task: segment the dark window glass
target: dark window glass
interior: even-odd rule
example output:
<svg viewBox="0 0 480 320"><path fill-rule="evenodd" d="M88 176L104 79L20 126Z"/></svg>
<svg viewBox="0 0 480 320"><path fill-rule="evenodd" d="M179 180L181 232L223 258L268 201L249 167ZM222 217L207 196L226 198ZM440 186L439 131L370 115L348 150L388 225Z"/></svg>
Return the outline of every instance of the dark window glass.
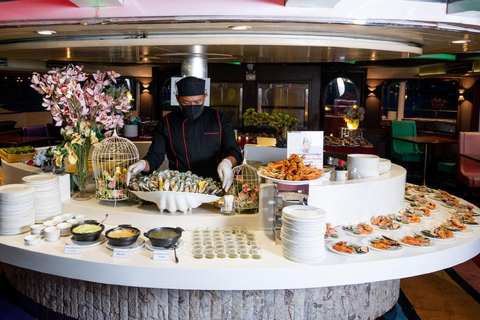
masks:
<svg viewBox="0 0 480 320"><path fill-rule="evenodd" d="M459 86L457 81L445 81L439 80L437 81L406 81L406 95L404 111L404 118L418 118L441 119L457 119L457 114L458 92ZM387 82L383 87L383 104L382 115L387 116L389 111L397 111L399 86L399 82Z"/></svg>

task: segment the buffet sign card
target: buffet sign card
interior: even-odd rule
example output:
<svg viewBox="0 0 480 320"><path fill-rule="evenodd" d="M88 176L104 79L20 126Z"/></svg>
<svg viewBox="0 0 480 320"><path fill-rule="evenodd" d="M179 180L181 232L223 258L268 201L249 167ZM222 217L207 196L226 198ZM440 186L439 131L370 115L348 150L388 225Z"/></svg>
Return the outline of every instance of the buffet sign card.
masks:
<svg viewBox="0 0 480 320"><path fill-rule="evenodd" d="M310 164L314 167L319 168L323 168L323 157L324 135L324 131L293 131L287 133L287 149L288 157L294 153L300 156L305 155L305 159L303 161L304 164Z"/></svg>
<svg viewBox="0 0 480 320"><path fill-rule="evenodd" d="M168 250L154 250L152 259L158 261L171 261L171 252Z"/></svg>
<svg viewBox="0 0 480 320"><path fill-rule="evenodd" d="M64 250L64 254L81 254L82 252L82 246L74 245L65 245Z"/></svg>
<svg viewBox="0 0 480 320"><path fill-rule="evenodd" d="M130 258L130 249L126 249L114 248L113 250L112 257L115 258Z"/></svg>

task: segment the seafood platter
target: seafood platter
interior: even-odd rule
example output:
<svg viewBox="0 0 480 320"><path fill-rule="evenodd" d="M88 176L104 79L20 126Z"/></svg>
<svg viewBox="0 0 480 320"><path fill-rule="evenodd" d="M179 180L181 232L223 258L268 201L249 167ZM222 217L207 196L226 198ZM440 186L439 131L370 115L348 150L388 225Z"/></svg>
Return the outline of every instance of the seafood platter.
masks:
<svg viewBox="0 0 480 320"><path fill-rule="evenodd" d="M362 242L364 244L370 248L374 250L388 252L397 252L403 250L403 245L398 241L386 236L383 235L381 236L371 238L363 239Z"/></svg>
<svg viewBox="0 0 480 320"><path fill-rule="evenodd" d="M296 154L292 154L290 157L284 160L276 162L271 162L266 166L260 166L258 173L259 176L278 183L287 184L305 184L305 181L320 181L320 178L324 175L324 171L321 169L313 167L310 165L305 165L303 161L305 157L304 155L301 157Z"/></svg>
<svg viewBox="0 0 480 320"><path fill-rule="evenodd" d="M155 171L151 174L146 176L138 175L131 180L129 184L129 191L141 199L155 203L162 213L165 209L171 213L178 211L185 213L189 210L197 207L204 203L213 202L220 199L225 193L220 183L210 178L204 178L189 171L185 173L168 169L161 171Z"/></svg>
<svg viewBox="0 0 480 320"><path fill-rule="evenodd" d="M330 136L325 136L324 139L324 144L327 146L339 146L358 147L373 148L373 144L366 139L361 137L345 137L342 139L338 137L332 135Z"/></svg>
<svg viewBox="0 0 480 320"><path fill-rule="evenodd" d="M334 227L327 222L325 236L326 246L330 251L341 255L358 257L373 250L379 252L400 252L405 247L415 249L434 249L438 243L447 243L455 241L459 237L466 237L474 235L476 228L480 228L480 210L473 205L461 200L442 190L437 190L422 186L407 184L405 197L406 201L404 208L397 213L374 216L367 222ZM445 206L451 210L439 207L440 204L445 204L447 200L451 206ZM343 234L338 232L343 230Z"/></svg>

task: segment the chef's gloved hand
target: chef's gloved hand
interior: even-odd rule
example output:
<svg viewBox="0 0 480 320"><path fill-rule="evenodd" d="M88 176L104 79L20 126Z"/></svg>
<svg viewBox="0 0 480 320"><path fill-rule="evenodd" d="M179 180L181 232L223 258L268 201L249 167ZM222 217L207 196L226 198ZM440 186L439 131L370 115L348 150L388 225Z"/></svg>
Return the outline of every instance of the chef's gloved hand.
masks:
<svg viewBox="0 0 480 320"><path fill-rule="evenodd" d="M130 182L131 177L141 172L145 169L146 165L146 161L145 160L141 160L129 166L126 175L126 181L127 187L129 184L129 180Z"/></svg>
<svg viewBox="0 0 480 320"><path fill-rule="evenodd" d="M217 168L217 172L222 182L222 186L225 191L228 191L233 182L233 178L232 163L227 159L223 159L220 163Z"/></svg>

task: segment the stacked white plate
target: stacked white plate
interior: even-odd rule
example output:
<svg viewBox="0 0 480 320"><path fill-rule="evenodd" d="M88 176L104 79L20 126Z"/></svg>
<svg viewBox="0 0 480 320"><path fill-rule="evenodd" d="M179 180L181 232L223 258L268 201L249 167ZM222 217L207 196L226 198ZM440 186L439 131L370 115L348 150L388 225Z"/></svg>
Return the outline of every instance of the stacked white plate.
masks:
<svg viewBox="0 0 480 320"><path fill-rule="evenodd" d="M349 154L347 157L347 162L349 171L355 168L357 172L358 178L365 178L377 176L381 173L379 168L380 164L380 159L377 155L361 154ZM350 171L349 173L349 179L350 177Z"/></svg>
<svg viewBox="0 0 480 320"><path fill-rule="evenodd" d="M316 263L324 260L326 256L324 241L324 236L326 229L326 215L323 210L312 206L294 205L283 208L282 219L281 237L282 243L282 251L285 258L298 262L307 263Z"/></svg>
<svg viewBox="0 0 480 320"><path fill-rule="evenodd" d="M31 225L35 223L34 196L34 189L30 186L22 184L11 184L0 187L0 235L13 235L22 233L28 231Z"/></svg>
<svg viewBox="0 0 480 320"><path fill-rule="evenodd" d="M60 190L58 176L51 174L38 174L23 177L22 181L28 185L32 186L35 190L34 194L35 212L35 222L40 223L50 219L55 216L62 214L62 206L60 194Z"/></svg>

